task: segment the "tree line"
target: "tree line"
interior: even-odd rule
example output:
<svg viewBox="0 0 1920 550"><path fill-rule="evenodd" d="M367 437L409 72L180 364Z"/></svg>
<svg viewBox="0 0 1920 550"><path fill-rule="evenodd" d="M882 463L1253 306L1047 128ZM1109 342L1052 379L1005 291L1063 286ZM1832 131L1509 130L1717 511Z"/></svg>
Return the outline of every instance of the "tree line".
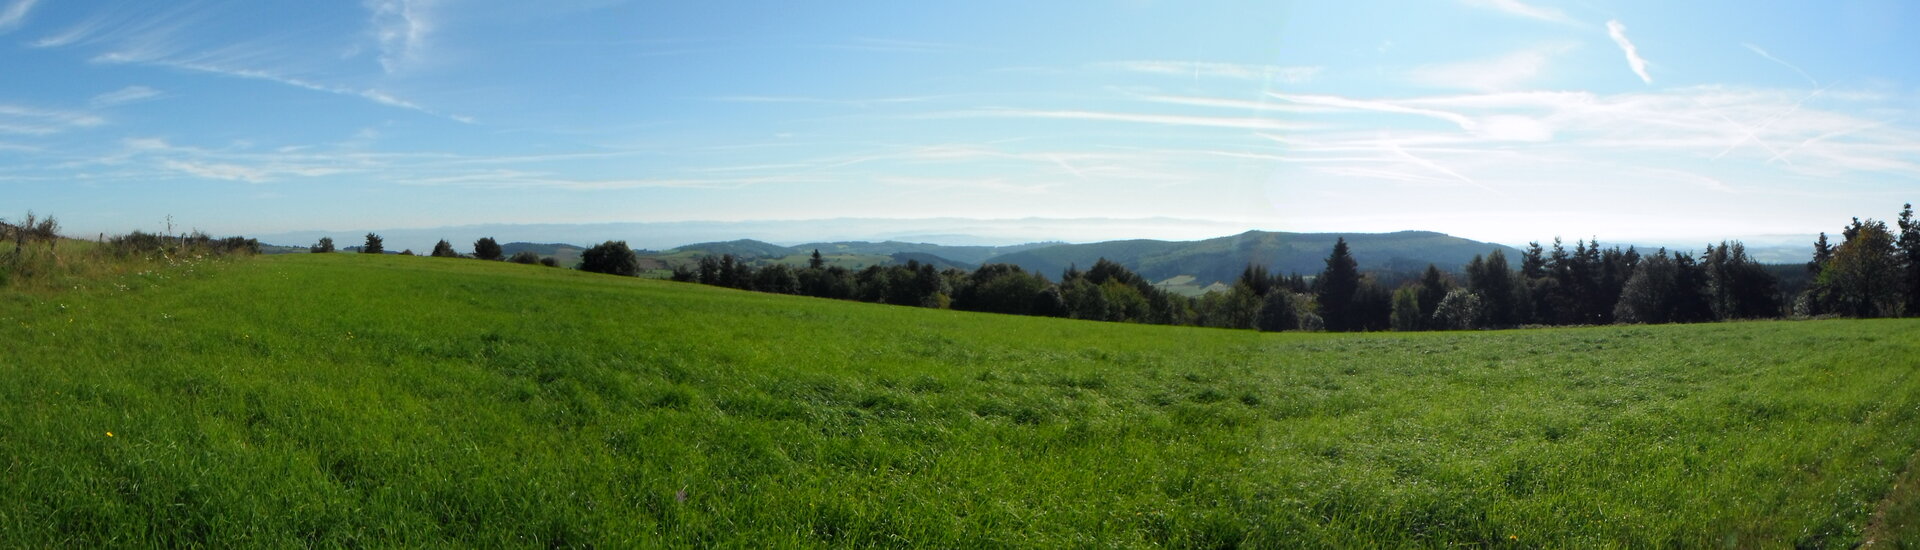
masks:
<svg viewBox="0 0 1920 550"><path fill-rule="evenodd" d="M542 257L537 253L527 250L520 251L511 256L505 256L502 246L492 237L483 237L474 242L471 255L466 255L456 251L451 243L443 239L438 241L435 246L429 253L429 257L468 258L496 261L506 261L523 264L538 264L550 267L558 267L558 261L551 257ZM385 254L384 239L376 233L368 233L363 244L356 251L360 253L375 254ZM331 253L337 251L332 237L323 237L308 248L311 253ZM405 249L398 254L409 256L416 255L411 249Z"/></svg>
<svg viewBox="0 0 1920 550"><path fill-rule="evenodd" d="M972 271L940 269L916 261L854 270L828 265L816 250L804 268L779 264L757 267L730 255L702 257L695 265L676 268L671 279L739 289L909 306L1108 321L1264 330L1380 331L1452 330L1629 323L1686 323L1766 318L1832 316L1873 317L1920 315L1920 224L1907 204L1897 222L1897 231L1878 221L1856 219L1842 232L1843 242L1833 246L1823 232L1807 267L1810 282L1803 291L1789 293L1767 267L1749 256L1740 241L1710 244L1698 254L1661 248L1650 253L1580 239L1570 249L1557 237L1549 247L1533 241L1520 255L1517 268L1500 249L1475 257L1457 274L1429 264L1421 276L1390 289L1376 274L1362 272L1343 238L1338 240L1316 276L1271 274L1265 266L1248 265L1229 290L1189 297L1163 290L1120 264L1102 258L1085 270L1070 266L1057 281L1011 264L985 264Z"/></svg>

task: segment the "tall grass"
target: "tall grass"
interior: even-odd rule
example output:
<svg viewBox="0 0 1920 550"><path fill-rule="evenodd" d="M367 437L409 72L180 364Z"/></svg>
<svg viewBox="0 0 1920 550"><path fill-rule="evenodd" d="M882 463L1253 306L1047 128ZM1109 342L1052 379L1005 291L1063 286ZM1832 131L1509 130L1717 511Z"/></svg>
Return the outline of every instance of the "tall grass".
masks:
<svg viewBox="0 0 1920 550"><path fill-rule="evenodd" d="M54 289L75 287L153 268L162 264L177 265L199 259L256 255L261 251L257 240L235 237L216 239L198 231L180 235L159 235L137 231L96 242L63 238L58 234L59 224L53 217L39 217L29 212L18 224L0 220L0 288L31 289Z"/></svg>
<svg viewBox="0 0 1920 550"><path fill-rule="evenodd" d="M494 262L447 262L368 255L312 254L164 266L71 291L0 294L0 469L0 546L516 546L945 547L1852 546L1920 441L1920 321L1876 320L1404 334L1274 334L1001 316L787 297Z"/></svg>

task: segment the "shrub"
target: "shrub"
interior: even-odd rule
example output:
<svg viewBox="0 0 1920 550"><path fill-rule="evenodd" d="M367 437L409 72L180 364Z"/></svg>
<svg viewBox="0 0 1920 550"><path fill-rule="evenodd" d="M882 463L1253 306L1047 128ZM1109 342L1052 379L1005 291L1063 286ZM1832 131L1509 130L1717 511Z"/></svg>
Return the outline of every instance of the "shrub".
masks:
<svg viewBox="0 0 1920 550"><path fill-rule="evenodd" d="M1269 292L1256 313L1256 328L1261 331L1266 332L1295 330L1301 328L1301 321L1300 316L1295 306L1293 296L1291 292L1276 289Z"/></svg>
<svg viewBox="0 0 1920 550"><path fill-rule="evenodd" d="M429 254L433 257L459 257L459 255L452 247L448 241L443 239L438 241L433 249Z"/></svg>
<svg viewBox="0 0 1920 550"><path fill-rule="evenodd" d="M547 267L557 267L559 266L558 262L555 258L551 257L544 257L539 260L539 264Z"/></svg>
<svg viewBox="0 0 1920 550"><path fill-rule="evenodd" d="M322 237L317 243L310 248L310 252L317 253L330 253L335 251L334 241L329 237Z"/></svg>
<svg viewBox="0 0 1920 550"><path fill-rule="evenodd" d="M1437 306L1433 316L1434 327L1445 330L1468 330L1481 327L1482 303L1478 295L1467 289L1462 288L1449 291Z"/></svg>
<svg viewBox="0 0 1920 550"><path fill-rule="evenodd" d="M477 240L474 244L474 257L484 260L502 260L503 252L501 245L492 237L484 237Z"/></svg>
<svg viewBox="0 0 1920 550"><path fill-rule="evenodd" d="M524 264L533 264L540 263L541 257L535 252L528 250L523 250L512 255L508 260L513 263Z"/></svg>
<svg viewBox="0 0 1920 550"><path fill-rule="evenodd" d="M585 271L626 276L638 276L639 266L637 254L632 251L624 241L607 241L601 244L593 246L582 253L580 269Z"/></svg>

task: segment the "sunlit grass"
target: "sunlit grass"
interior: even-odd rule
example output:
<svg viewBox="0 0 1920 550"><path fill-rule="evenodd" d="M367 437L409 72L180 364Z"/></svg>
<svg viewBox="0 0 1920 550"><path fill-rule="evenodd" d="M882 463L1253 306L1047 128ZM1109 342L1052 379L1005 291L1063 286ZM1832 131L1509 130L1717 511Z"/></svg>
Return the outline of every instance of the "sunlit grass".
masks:
<svg viewBox="0 0 1920 550"><path fill-rule="evenodd" d="M196 262L119 275L60 291L0 292L0 462L0 541L7 545L400 545L1067 546L1382 545L1659 546L1852 545L1920 441L1920 321L1845 321L1376 335L1274 334L987 315L788 297L476 260L306 253L229 263Z"/></svg>

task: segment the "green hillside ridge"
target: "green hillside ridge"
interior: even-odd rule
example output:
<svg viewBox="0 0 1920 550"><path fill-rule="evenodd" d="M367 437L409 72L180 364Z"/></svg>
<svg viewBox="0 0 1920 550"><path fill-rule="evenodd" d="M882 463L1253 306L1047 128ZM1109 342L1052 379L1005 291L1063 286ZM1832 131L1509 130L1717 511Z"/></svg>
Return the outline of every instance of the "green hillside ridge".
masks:
<svg viewBox="0 0 1920 550"><path fill-rule="evenodd" d="M665 252L669 254L678 253L694 253L713 256L732 255L740 259L751 260L779 258L798 253L795 249L750 239L739 239L734 241L698 243L680 246Z"/></svg>
<svg viewBox="0 0 1920 550"><path fill-rule="evenodd" d="M1338 238L1346 238L1357 261L1371 271L1416 272L1430 263L1450 271L1457 271L1473 257L1497 250L1516 260L1520 252L1510 247L1424 231L1408 231L1389 233L1295 233L1251 231L1237 235L1196 241L1129 240L1052 246L997 256L994 261L1019 265L1028 270L1056 276L1072 265L1085 269L1101 258L1116 261L1155 281L1191 274L1200 285L1235 279L1248 264L1264 265L1278 273L1316 273L1325 267L1324 260Z"/></svg>
<svg viewBox="0 0 1920 550"><path fill-rule="evenodd" d="M938 257L955 263L977 265L990 262L993 258L1006 254L1062 244L1058 242L1043 242L1001 246L954 246L896 241L870 242L849 241L843 242L809 243L789 247L798 253L809 254L816 249L824 254L861 254L887 256L903 253L919 253Z"/></svg>
<svg viewBox="0 0 1920 550"><path fill-rule="evenodd" d="M1166 546L1853 547L1920 442L1920 320L1781 322L1411 334L1282 334L1015 317L781 296L503 263L351 254L299 254L228 263L191 260L57 290L0 292L0 424L8 474L0 478L0 543L9 546L372 546L1133 547Z"/></svg>
<svg viewBox="0 0 1920 550"><path fill-rule="evenodd" d="M522 251L529 251L544 257L553 257L560 266L571 266L577 263L585 247L563 243L542 243L512 242L501 245L503 257L510 257Z"/></svg>
<svg viewBox="0 0 1920 550"><path fill-rule="evenodd" d="M1414 273L1431 263L1456 272L1474 256L1500 250L1516 262L1520 252L1510 247L1424 231L1406 231L1390 233L1294 233L1251 231L1237 235L1195 241L1121 240L1079 244L1041 243L996 247L939 245L890 241L877 243L863 242L812 243L786 247L749 239L685 245L662 253L643 255L667 269L696 261L699 256L730 254L756 265L775 263L802 266L816 249L833 264L855 270L872 265L904 264L907 259L943 266L975 266L986 263L1009 263L1057 279L1070 266L1086 268L1102 258L1116 261L1155 281L1192 275L1192 282L1168 287L1184 294L1201 294L1215 282L1232 282L1249 263L1264 265L1279 273L1317 274L1337 238L1345 237L1354 248L1356 258L1367 270ZM891 261L884 260L903 253L911 254Z"/></svg>

